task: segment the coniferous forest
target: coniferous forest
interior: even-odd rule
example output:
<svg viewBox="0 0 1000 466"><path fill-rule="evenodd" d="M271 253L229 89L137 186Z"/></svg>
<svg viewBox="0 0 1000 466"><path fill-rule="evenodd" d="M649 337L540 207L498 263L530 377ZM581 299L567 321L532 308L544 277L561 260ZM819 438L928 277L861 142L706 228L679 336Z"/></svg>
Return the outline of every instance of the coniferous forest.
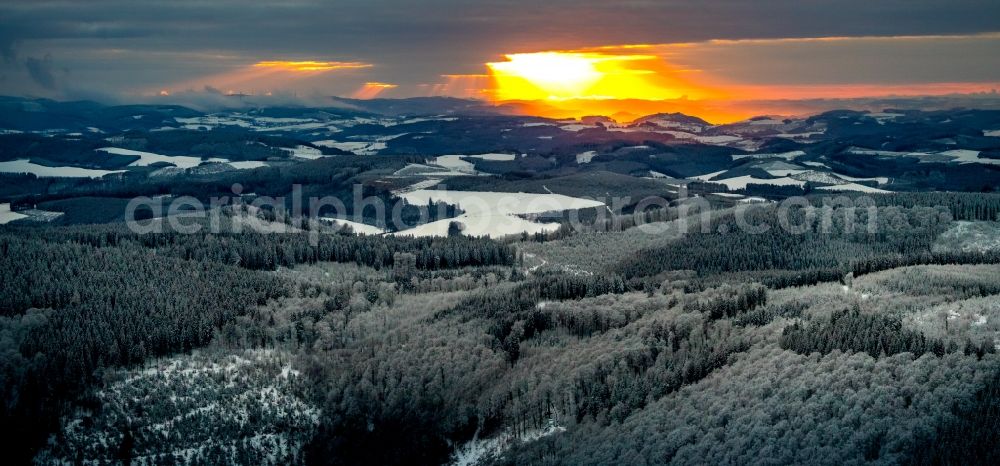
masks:
<svg viewBox="0 0 1000 466"><path fill-rule="evenodd" d="M481 464L628 464L756 462L764 457L776 462L987 463L994 457L1000 428L996 421L997 361L995 335L1000 274L996 251L955 248L941 240L962 223L951 216L957 202L944 196L914 202L902 196L879 202L874 230L847 231L842 219L825 232L807 207L795 214L805 230L799 235L721 233L735 218L722 208L707 230L652 244L634 226L610 231L568 230L552 238L525 237L503 241L461 236L421 239L328 233L312 244L304 233L134 234L118 224L75 226L7 226L0 236L4 420L19 427L3 440L18 462L131 461L147 464L268 463L351 464L436 464L478 451ZM559 250L588 236L604 240L635 235L635 243L578 252L604 256L610 267L589 270L568 262ZM751 211L753 224L777 223L775 209L764 204ZM551 262L538 264L536 244L552 247Z"/></svg>

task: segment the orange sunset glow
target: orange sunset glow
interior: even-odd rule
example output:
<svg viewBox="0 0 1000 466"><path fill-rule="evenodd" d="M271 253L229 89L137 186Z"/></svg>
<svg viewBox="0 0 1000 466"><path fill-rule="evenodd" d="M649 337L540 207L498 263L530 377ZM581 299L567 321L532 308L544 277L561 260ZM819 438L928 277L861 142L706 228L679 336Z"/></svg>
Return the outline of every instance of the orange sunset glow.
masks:
<svg viewBox="0 0 1000 466"><path fill-rule="evenodd" d="M870 72L879 62L846 74L853 62L832 63L830 59L809 64L785 60L789 54L826 53L830 57L859 57L874 47L885 47L909 55L912 71L896 73L906 77L929 70L917 59L926 47L981 48L1000 39L1000 35L945 37L822 37L798 39L714 40L701 42L605 45L574 49L530 49L492 55L499 58L466 67L467 73L447 74L449 67L429 70L440 73L430 79L399 72L375 60L271 59L245 62L224 72L145 90L145 94L167 96L176 92L213 88L241 95L266 95L272 90L315 95L338 95L359 99L445 96L481 100L502 108L505 112L553 118L577 118L589 115L605 115L624 123L651 113L680 112L700 117L714 123L728 123L763 114L802 115L816 112L825 105L821 100L987 93L1000 86L994 81L952 81L923 77L919 80L883 80L854 76ZM491 56L486 50L478 56ZM879 72L890 73L891 67Z"/></svg>
<svg viewBox="0 0 1000 466"><path fill-rule="evenodd" d="M366 82L361 88L351 95L352 98L363 99L371 99L377 97L385 91L393 89L399 86L394 84L378 82Z"/></svg>
<svg viewBox="0 0 1000 466"><path fill-rule="evenodd" d="M655 55L627 54L616 54L600 52L571 52L550 51L534 53L505 54L506 61L486 63L494 82L493 97L498 100L638 99L653 100L677 99L682 97L695 98L718 97L719 93L684 78L680 72Z"/></svg>
<svg viewBox="0 0 1000 466"><path fill-rule="evenodd" d="M632 53L627 52L650 47L641 45L629 46L603 47L586 51L552 51L504 55L505 61L486 63L491 80L490 87L482 92L498 103L516 103L521 111L539 116L563 118L598 114L612 116L625 120L660 111L678 111L680 107L720 120L728 121L743 118L743 112L714 111L695 103L728 98L728 90L707 80L696 81L697 70L687 70L673 66L657 55Z"/></svg>
<svg viewBox="0 0 1000 466"><path fill-rule="evenodd" d="M318 61L261 61L252 66L259 68L269 68L295 72L316 72L329 71L343 69L355 69L368 68L373 66L372 64L356 62Z"/></svg>
<svg viewBox="0 0 1000 466"><path fill-rule="evenodd" d="M720 60L712 60L710 55L720 47L737 47L739 42L713 42L703 44L652 44L614 45L578 50L504 54L503 61L485 63L489 80L484 83L480 75L451 78L448 88L455 88L454 82L464 82L466 88L480 86L479 94L499 105L507 105L522 113L553 118L576 118L587 115L605 115L623 121L653 113L680 112L698 116L715 123L729 123L762 114L803 114L813 110L801 102L810 99L836 99L988 92L997 87L997 83L981 83L839 84L786 85L746 83L719 74ZM821 38L802 42L818 44L840 43L846 40ZM789 40L758 41L750 44L785 45ZM889 39L906 42L910 38ZM697 64L710 65L702 70ZM674 64L674 59L686 65Z"/></svg>

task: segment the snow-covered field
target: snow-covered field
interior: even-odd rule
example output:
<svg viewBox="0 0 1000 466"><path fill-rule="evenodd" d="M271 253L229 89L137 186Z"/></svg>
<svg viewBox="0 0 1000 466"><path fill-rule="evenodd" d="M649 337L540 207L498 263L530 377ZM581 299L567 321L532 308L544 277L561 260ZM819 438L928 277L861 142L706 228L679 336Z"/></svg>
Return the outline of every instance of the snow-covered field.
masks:
<svg viewBox="0 0 1000 466"><path fill-rule="evenodd" d="M128 166L147 166L156 163L163 162L172 164L179 168L189 168L197 166L204 162L228 162L228 159L216 158L211 158L203 161L200 157L184 156L170 156L147 152L111 147L96 149L111 154L121 155L140 156L139 160L133 162Z"/></svg>
<svg viewBox="0 0 1000 466"><path fill-rule="evenodd" d="M962 149L955 150L951 150L939 153L942 155L953 157L953 162L956 162L960 164L977 163L993 165L1000 165L1000 159L996 159L982 158L979 151Z"/></svg>
<svg viewBox="0 0 1000 466"><path fill-rule="evenodd" d="M467 172L452 170L442 167L434 165L415 164L411 163L401 169L394 172L393 176L397 177L420 176L445 177L448 176L461 176L470 175Z"/></svg>
<svg viewBox="0 0 1000 466"><path fill-rule="evenodd" d="M474 164L463 159L463 155L443 155L437 157L433 160L432 164L442 167L462 172L466 172L470 173L474 172Z"/></svg>
<svg viewBox="0 0 1000 466"><path fill-rule="evenodd" d="M312 160L324 157L321 150L308 146L300 145L294 148L282 148L282 150L290 153L294 157Z"/></svg>
<svg viewBox="0 0 1000 466"><path fill-rule="evenodd" d="M797 180L787 177L771 179L758 178L748 175L720 180L712 180L711 183L718 183L726 185L731 190L745 189L748 184L766 184L780 186L796 186L801 187L805 185L804 181Z"/></svg>
<svg viewBox="0 0 1000 466"><path fill-rule="evenodd" d="M5 224L15 220L28 217L27 216L16 212L11 211L9 203L0 204L0 224Z"/></svg>
<svg viewBox="0 0 1000 466"><path fill-rule="evenodd" d="M818 187L819 190L838 191L851 191L869 193L888 193L892 191L889 191L855 183L848 183L844 184Z"/></svg>
<svg viewBox="0 0 1000 466"><path fill-rule="evenodd" d="M20 159L18 160L0 162L0 172L11 173L30 173L40 177L66 177L89 178L97 178L102 177L108 174L124 172L126 170L104 170L62 166L58 167L49 167L33 163L26 159Z"/></svg>
<svg viewBox="0 0 1000 466"><path fill-rule="evenodd" d="M395 194L411 191L426 189L433 187L441 183L443 181L440 179L431 178L431 179L422 180L411 185L405 188L394 191Z"/></svg>
<svg viewBox="0 0 1000 466"><path fill-rule="evenodd" d="M434 165L465 173L476 173L473 163L465 160L469 158L475 158L493 161L511 161L515 160L516 156L512 154L500 153L490 153L486 154L462 155L443 155L435 157L430 163Z"/></svg>
<svg viewBox="0 0 1000 466"><path fill-rule="evenodd" d="M715 177L724 173L729 170L723 170L719 171L696 176L688 177L691 179L703 181L708 181Z"/></svg>
<svg viewBox="0 0 1000 466"><path fill-rule="evenodd" d="M384 234L384 230L375 226L343 219L328 217L321 217L320 220L340 226L349 226L356 234L375 235Z"/></svg>
<svg viewBox="0 0 1000 466"><path fill-rule="evenodd" d="M557 194L511 193L471 191L416 190L399 195L413 205L426 205L428 200L457 205L466 212L455 218L436 221L395 233L399 235L428 236L446 236L449 224L454 221L461 223L464 227L463 234L470 236L485 236L498 237L526 232L530 234L551 231L558 228L558 223L543 223L528 221L516 215L580 209L605 205L599 201L571 197Z"/></svg>
<svg viewBox="0 0 1000 466"><path fill-rule="evenodd" d="M836 176L845 180L857 182L858 181L874 181L881 185L889 183L889 178L885 177L878 177L862 178L852 177L845 175L837 173Z"/></svg>
<svg viewBox="0 0 1000 466"><path fill-rule="evenodd" d="M268 166L267 162L259 161L242 161L234 162L230 161L225 163L237 169L250 169Z"/></svg>
<svg viewBox="0 0 1000 466"><path fill-rule="evenodd" d="M744 140L741 137L732 135L716 135L706 136L688 133L681 131L671 131L659 131L665 134L668 134L678 139L686 139L695 141L704 144L719 145L738 142Z"/></svg>
<svg viewBox="0 0 1000 466"><path fill-rule="evenodd" d="M321 141L314 141L312 144L323 147L331 147L350 152L356 155L373 155L387 147L386 143L378 141L373 142L365 141L340 142L332 140L323 140Z"/></svg>
<svg viewBox="0 0 1000 466"><path fill-rule="evenodd" d="M585 129L589 129L596 128L596 126L576 123L571 123L569 124L560 125L559 128L565 131L576 132L581 131Z"/></svg>

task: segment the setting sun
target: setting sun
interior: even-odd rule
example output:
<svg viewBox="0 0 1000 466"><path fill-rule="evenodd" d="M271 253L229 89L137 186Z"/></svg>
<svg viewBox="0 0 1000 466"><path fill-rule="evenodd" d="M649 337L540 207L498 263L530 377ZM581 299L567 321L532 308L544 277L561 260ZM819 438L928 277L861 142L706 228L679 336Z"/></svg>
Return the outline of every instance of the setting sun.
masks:
<svg viewBox="0 0 1000 466"><path fill-rule="evenodd" d="M636 45L632 46L611 46L580 50L506 54L505 61L486 63L492 86L484 92L496 102L520 102L522 110L535 115L559 118L599 114L618 114L620 118L639 117L653 109L687 107L704 99L714 99L722 96L724 88L708 82L708 77L699 74L698 70L682 69L669 63L660 55L634 52L651 46ZM712 117L728 120L736 116L712 112ZM694 78L699 78L703 82L695 82Z"/></svg>
<svg viewBox="0 0 1000 466"><path fill-rule="evenodd" d="M617 54L601 51L549 51L534 53L505 54L506 61L486 63L494 82L494 98L498 100L561 100L584 99L598 100L615 99L634 99L657 100L672 99L688 96L694 98L703 97L707 92L702 88L684 80L659 57L652 55L628 54Z"/></svg>
<svg viewBox="0 0 1000 466"><path fill-rule="evenodd" d="M555 99L560 98L581 98L586 96L589 89L604 77L604 73L598 70L597 63L601 58L586 54L576 53L544 52L540 53L513 54L506 55L507 61L487 64L498 84L498 91L504 99L539 98Z"/></svg>

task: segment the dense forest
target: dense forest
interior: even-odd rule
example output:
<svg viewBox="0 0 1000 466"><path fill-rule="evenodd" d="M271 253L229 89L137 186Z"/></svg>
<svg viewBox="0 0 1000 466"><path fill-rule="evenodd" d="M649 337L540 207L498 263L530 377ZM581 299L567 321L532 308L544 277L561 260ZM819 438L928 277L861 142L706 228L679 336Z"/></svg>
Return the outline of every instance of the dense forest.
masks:
<svg viewBox="0 0 1000 466"><path fill-rule="evenodd" d="M3 365L5 401L3 417L21 426L20 434L6 437L10 451L29 452L24 445L38 445L43 433L51 431L59 413L79 390L94 382L94 371L104 367L137 365L151 358L204 347L230 322L271 301L295 295L338 295L327 286L296 285L285 278L259 271L321 261L346 262L389 269L403 252L415 269L432 270L463 266L512 265L516 259L510 247L495 242L466 238L419 239L405 238L391 240L349 235L323 235L320 245L311 246L306 235L268 235L247 233L225 237L179 234L137 235L120 228L75 228L65 229L31 229L0 235L0 289L5 355Z"/></svg>
<svg viewBox="0 0 1000 466"><path fill-rule="evenodd" d="M773 463L989 464L1000 441L997 416L1000 257L994 248L943 248L940 238L961 220L992 224L994 199L935 194L877 196L873 209L823 212L821 199L786 214L800 232L789 235L775 205L753 206L741 219L726 205L707 213L707 230L642 234L641 223L677 226L683 211L674 206L593 221L580 229L494 240L461 236L430 238L354 235L347 231L314 231L301 221L292 232L132 233L121 224L0 226L0 333L4 424L20 427L2 440L14 463L251 464L446 464L468 456L477 464L606 464ZM771 227L760 235L740 231L740 222ZM230 221L248 212L233 206Z"/></svg>

